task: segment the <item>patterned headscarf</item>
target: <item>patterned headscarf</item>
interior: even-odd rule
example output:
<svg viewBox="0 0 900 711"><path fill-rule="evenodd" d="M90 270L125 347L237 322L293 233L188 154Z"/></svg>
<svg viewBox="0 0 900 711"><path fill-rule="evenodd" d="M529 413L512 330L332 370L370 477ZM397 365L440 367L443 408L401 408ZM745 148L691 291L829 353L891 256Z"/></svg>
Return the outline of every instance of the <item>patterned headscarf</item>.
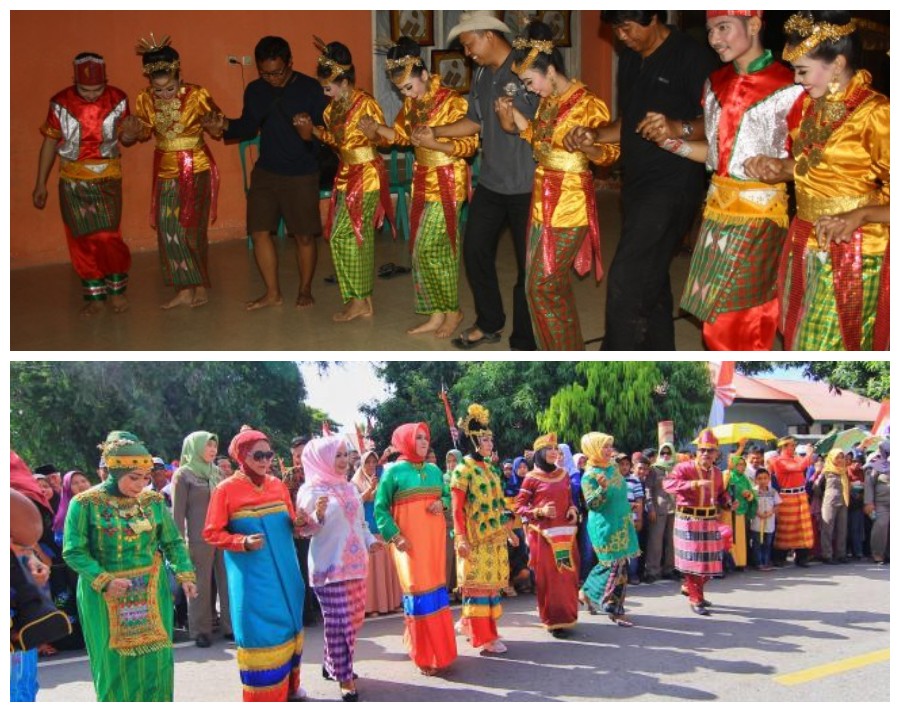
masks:
<svg viewBox="0 0 900 711"><path fill-rule="evenodd" d="M346 439L342 436L333 435L325 437L314 439L305 446L302 456L302 462L305 475L305 486L333 486L347 483L346 476L337 472L335 468L335 460L337 452L341 445L346 445Z"/></svg>
<svg viewBox="0 0 900 711"><path fill-rule="evenodd" d="M118 484L118 479L132 471L139 470L149 472L153 466L152 458L148 449L134 434L124 431L111 431L101 446L101 450L105 459L109 476L102 485L105 491L112 496L123 496Z"/></svg>
<svg viewBox="0 0 900 711"><path fill-rule="evenodd" d="M603 452L604 448L613 444L614 438L610 435L597 432L592 432L583 436L581 440L581 446L583 453L587 456L589 465L604 467L610 465L610 460Z"/></svg>
<svg viewBox="0 0 900 711"><path fill-rule="evenodd" d="M188 435L184 438L180 460L180 466L188 469L199 479L207 483L210 488L214 488L221 479L221 473L215 464L206 462L203 457L205 449L209 441L215 441L218 445L218 438L215 434L204 431L198 431Z"/></svg>
<svg viewBox="0 0 900 711"><path fill-rule="evenodd" d="M239 467L243 470L250 450L254 444L260 441L264 441L269 442L269 438L262 432L251 429L245 429L238 433L232 440L229 446L228 452L230 457L237 462Z"/></svg>
<svg viewBox="0 0 900 711"><path fill-rule="evenodd" d="M425 457L417 455L416 450L416 437L420 430L424 430L430 444L430 430L427 424L423 422L418 423L411 423L402 425L395 429L392 436L391 444L400 454L399 460L410 462L414 464L423 464Z"/></svg>

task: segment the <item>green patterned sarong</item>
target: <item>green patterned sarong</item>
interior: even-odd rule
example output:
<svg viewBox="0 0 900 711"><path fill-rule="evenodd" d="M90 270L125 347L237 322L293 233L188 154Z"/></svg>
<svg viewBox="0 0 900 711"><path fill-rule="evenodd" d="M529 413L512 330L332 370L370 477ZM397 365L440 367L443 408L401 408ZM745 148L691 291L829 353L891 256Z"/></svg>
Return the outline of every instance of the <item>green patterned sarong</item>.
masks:
<svg viewBox="0 0 900 711"><path fill-rule="evenodd" d="M95 180L77 180L59 179L59 197L63 221L75 238L86 236L100 231L118 230L120 225L122 204L122 182L120 178L107 178Z"/></svg>
<svg viewBox="0 0 900 711"><path fill-rule="evenodd" d="M199 286L210 287L208 272L208 229L211 195L211 179L209 170L194 174L194 186L196 226L187 228L180 223L180 195L178 179L158 179L159 207L156 218L160 261L165 284L180 289Z"/></svg>
<svg viewBox="0 0 900 711"><path fill-rule="evenodd" d="M458 284L459 274L459 261L462 242L457 228L457 249L455 255L448 235L443 204L439 202L426 202L412 254L412 266L415 295L415 310L420 314L452 313L459 310ZM457 226L459 222L461 206L457 210Z"/></svg>
<svg viewBox="0 0 900 711"><path fill-rule="evenodd" d="M363 240L362 245L358 244L347 207L344 192L336 194L335 213L330 240L330 248L343 302L346 303L354 299L362 300L372 295L374 286L374 267L375 239L374 218L380 197L379 191L371 191L363 195L363 210L361 230Z"/></svg>

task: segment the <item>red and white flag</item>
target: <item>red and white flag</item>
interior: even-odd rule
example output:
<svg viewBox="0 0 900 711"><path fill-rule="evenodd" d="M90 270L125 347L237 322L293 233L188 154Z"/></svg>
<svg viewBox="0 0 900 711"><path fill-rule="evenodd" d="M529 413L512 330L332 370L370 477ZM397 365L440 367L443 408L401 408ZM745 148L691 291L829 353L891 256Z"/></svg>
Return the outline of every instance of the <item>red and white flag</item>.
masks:
<svg viewBox="0 0 900 711"><path fill-rule="evenodd" d="M733 383L736 363L732 361L720 362L709 419L709 428L724 424L725 416L725 408L733 404L736 397L736 389Z"/></svg>
<svg viewBox="0 0 900 711"><path fill-rule="evenodd" d="M882 402L879 411L872 429L873 434L881 436L890 436L890 402L888 398Z"/></svg>

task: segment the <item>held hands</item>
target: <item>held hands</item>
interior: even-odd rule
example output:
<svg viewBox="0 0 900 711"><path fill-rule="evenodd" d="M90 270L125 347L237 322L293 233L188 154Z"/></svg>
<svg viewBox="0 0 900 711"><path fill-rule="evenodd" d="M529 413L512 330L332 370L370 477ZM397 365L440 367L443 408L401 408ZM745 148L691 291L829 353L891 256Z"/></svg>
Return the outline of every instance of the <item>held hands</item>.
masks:
<svg viewBox="0 0 900 711"><path fill-rule="evenodd" d="M182 588L185 594L188 599L194 599L198 597L198 592L195 583L191 582L182 582Z"/></svg>
<svg viewBox="0 0 900 711"><path fill-rule="evenodd" d="M597 133L588 127L578 126L571 130L563 139L563 145L566 150L570 152L585 151L593 147L597 140Z"/></svg>
<svg viewBox="0 0 900 711"><path fill-rule="evenodd" d="M863 224L858 211L854 210L843 214L819 217L815 225L817 238L821 250L828 250L832 243L842 243L849 242L853 235Z"/></svg>
<svg viewBox="0 0 900 711"><path fill-rule="evenodd" d="M777 158L761 155L745 160L744 167L748 177L766 183L778 183L783 182L789 179L787 167L787 161Z"/></svg>
<svg viewBox="0 0 900 711"><path fill-rule="evenodd" d="M299 533L299 530L303 528L308 524L309 518L308 514L302 509L298 509L293 524L295 534Z"/></svg>
<svg viewBox="0 0 900 711"><path fill-rule="evenodd" d="M669 138L679 138L681 135L680 129L681 123L669 120L665 115L653 112L648 112L643 120L636 126L636 133L640 134L644 139L650 141L659 145Z"/></svg>
<svg viewBox="0 0 900 711"><path fill-rule="evenodd" d="M369 140L374 140L377 138L379 125L371 116L363 116L358 123L358 127Z"/></svg>
<svg viewBox="0 0 900 711"><path fill-rule="evenodd" d="M376 552L382 550L384 547L384 542L381 540L376 538L373 542L368 549L371 552Z"/></svg>
<svg viewBox="0 0 900 711"><path fill-rule="evenodd" d="M143 128L143 123L137 116L131 115L123 119L120 123L120 138L123 143L127 144L134 143L139 137Z"/></svg>
<svg viewBox="0 0 900 711"><path fill-rule="evenodd" d="M265 542L265 535L256 533L258 534L252 534L246 537L244 541L244 548L248 551L255 551L261 549Z"/></svg>
<svg viewBox="0 0 900 711"><path fill-rule="evenodd" d="M495 100L495 111L502 122L504 119L510 123L514 123L514 107L513 98L504 96Z"/></svg>
<svg viewBox="0 0 900 711"><path fill-rule="evenodd" d="M107 594L111 597L116 598L123 596L132 586L131 580L123 578L115 578L108 583L106 590Z"/></svg>
<svg viewBox="0 0 900 711"><path fill-rule="evenodd" d="M221 138L226 128L226 120L223 114L219 112L215 112L211 111L201 117L200 122L202 128L215 138Z"/></svg>
<svg viewBox="0 0 900 711"><path fill-rule="evenodd" d="M439 143L435 137L433 129L428 126L418 126L413 132L411 136L411 142L414 146L424 148L433 149L435 145Z"/></svg>
<svg viewBox="0 0 900 711"><path fill-rule="evenodd" d="M305 113L300 113L293 116L292 123L303 141L308 141L312 140L313 134L313 123L309 114Z"/></svg>

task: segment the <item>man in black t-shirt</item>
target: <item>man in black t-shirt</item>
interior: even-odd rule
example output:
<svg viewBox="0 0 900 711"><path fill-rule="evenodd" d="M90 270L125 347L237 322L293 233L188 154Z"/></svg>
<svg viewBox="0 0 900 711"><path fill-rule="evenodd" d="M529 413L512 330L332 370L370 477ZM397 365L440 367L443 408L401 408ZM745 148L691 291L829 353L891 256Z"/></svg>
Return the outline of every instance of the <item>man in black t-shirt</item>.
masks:
<svg viewBox="0 0 900 711"><path fill-rule="evenodd" d="M204 124L214 135L223 134L226 140L248 140L260 135L259 158L253 169L247 207L247 228L252 238L256 260L266 286L266 294L247 304L248 311L281 304L282 297L278 280L277 253L271 235L277 231L280 220L284 219L288 232L296 237L300 278L297 308L313 305L312 285L317 259L316 236L322 232L319 208L319 151L324 149L313 137L312 125L322 125L322 117L327 101L318 80L293 70L291 49L282 37L267 36L261 39L254 50L260 79L250 83L245 90L243 112L239 119L229 119L217 114L205 117Z"/></svg>
<svg viewBox="0 0 900 711"><path fill-rule="evenodd" d="M664 21L664 11L602 11L602 22L612 25L616 38L625 46L620 50L617 82L619 117L612 125L592 131L579 127L568 136L566 145L576 149L599 142L621 143L621 161L623 170L621 238L607 278L606 331L603 350L674 350L673 297L668 269L698 210L704 191L704 167L658 150L657 146L635 131L648 112L660 112L681 124L681 135L695 139L704 137L701 99L705 81L718 64L708 49Z"/></svg>

